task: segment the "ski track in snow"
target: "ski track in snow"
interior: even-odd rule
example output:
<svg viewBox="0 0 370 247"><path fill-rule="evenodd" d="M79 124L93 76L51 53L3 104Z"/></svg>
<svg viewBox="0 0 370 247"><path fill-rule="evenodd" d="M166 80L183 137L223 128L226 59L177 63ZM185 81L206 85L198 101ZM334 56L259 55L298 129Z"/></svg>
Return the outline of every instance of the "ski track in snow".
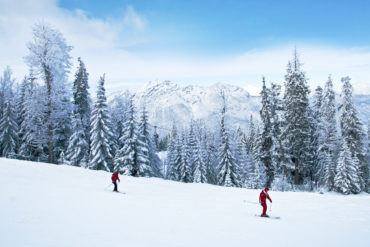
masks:
<svg viewBox="0 0 370 247"><path fill-rule="evenodd" d="M124 194L111 192L110 181L111 174L103 171L94 171L76 167L62 166L5 159L1 158L0 163L0 247L18 247L33 246L37 247L126 246L130 247L143 246L224 246L354 246L370 246L370 195L366 194L344 196L336 193L284 192L271 191L270 195L273 201L272 208L268 213L273 216L280 216L281 220L276 220L254 217L263 210L259 205L245 202L257 202L260 191L199 184L186 184L154 178L137 178L122 176L118 187Z"/></svg>

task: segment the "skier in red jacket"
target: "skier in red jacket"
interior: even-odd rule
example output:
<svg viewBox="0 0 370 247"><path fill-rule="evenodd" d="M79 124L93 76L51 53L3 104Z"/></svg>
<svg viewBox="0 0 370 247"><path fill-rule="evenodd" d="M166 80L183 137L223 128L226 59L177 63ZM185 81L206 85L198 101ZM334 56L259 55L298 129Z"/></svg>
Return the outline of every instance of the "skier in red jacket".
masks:
<svg viewBox="0 0 370 247"><path fill-rule="evenodd" d="M114 185L114 190L112 191L118 192L117 185L117 179L120 183L120 180L118 175L118 171L115 171L112 175L111 180L112 178L112 182Z"/></svg>
<svg viewBox="0 0 370 247"><path fill-rule="evenodd" d="M261 191L260 195L259 200L260 203L263 208L263 213L262 211L261 217L269 217L266 213L267 209L266 198L272 203L272 201L268 194L269 189L267 186L265 189Z"/></svg>

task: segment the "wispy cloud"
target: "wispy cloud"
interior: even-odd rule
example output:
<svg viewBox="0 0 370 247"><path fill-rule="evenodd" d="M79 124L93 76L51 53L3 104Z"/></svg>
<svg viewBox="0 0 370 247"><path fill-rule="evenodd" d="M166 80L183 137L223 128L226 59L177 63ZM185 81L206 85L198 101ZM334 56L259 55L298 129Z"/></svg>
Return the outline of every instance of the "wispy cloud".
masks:
<svg viewBox="0 0 370 247"><path fill-rule="evenodd" d="M145 28L147 22L145 18L137 13L132 6L127 6L127 9L125 15L123 19L124 24L129 27L133 27L141 30Z"/></svg>

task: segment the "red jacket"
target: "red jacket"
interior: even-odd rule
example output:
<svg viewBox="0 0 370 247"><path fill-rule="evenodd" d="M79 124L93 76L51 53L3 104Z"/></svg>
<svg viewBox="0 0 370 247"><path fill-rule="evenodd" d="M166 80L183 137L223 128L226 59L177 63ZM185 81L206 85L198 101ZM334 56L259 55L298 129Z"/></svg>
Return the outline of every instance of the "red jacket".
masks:
<svg viewBox="0 0 370 247"><path fill-rule="evenodd" d="M260 204L266 204L266 198L270 200L270 202L272 202L271 198L269 196L267 191L269 190L267 189L268 190L265 189L261 191L259 199Z"/></svg>
<svg viewBox="0 0 370 247"><path fill-rule="evenodd" d="M114 172L111 178L112 180L112 182L116 182L117 180L120 181L118 174L118 171Z"/></svg>

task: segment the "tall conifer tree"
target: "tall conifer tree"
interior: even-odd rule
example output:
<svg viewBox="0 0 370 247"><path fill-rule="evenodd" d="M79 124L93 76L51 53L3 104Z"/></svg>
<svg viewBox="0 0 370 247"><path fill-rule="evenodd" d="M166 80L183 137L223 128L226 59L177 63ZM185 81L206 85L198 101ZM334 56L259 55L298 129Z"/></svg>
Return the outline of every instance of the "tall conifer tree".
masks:
<svg viewBox="0 0 370 247"><path fill-rule="evenodd" d="M48 160L47 149L47 142L48 138L47 134L47 123L45 122L47 109L46 106L46 91L45 87L39 86L31 70L29 76L27 80L28 81L25 93L23 105L23 109L24 113L23 117L24 119L21 124L20 128L21 128L20 132L23 133L21 137L21 145L19 149L19 156L23 159L34 161L42 161L44 162Z"/></svg>
<svg viewBox="0 0 370 247"><path fill-rule="evenodd" d="M260 111L260 115L262 122L262 132L260 138L261 138L260 143L260 158L265 167L267 177L266 186L269 187L271 186L274 176L274 170L272 166L272 149L273 145L271 117L271 109L270 94L270 90L266 87L265 83L265 79L263 76L262 85L262 90L260 94L261 96L261 103L262 107Z"/></svg>
<svg viewBox="0 0 370 247"><path fill-rule="evenodd" d="M178 171L179 181L187 183L192 182L192 170L190 162L190 153L189 142L185 129L182 133L182 136L179 142L180 145L178 146L181 160L178 166Z"/></svg>
<svg viewBox="0 0 370 247"><path fill-rule="evenodd" d="M2 115L3 115L0 121L0 137L1 155L4 157L12 158L16 157L16 153L18 144L18 125L16 121L16 116L15 116L13 108L10 102L6 102L4 111Z"/></svg>
<svg viewBox="0 0 370 247"><path fill-rule="evenodd" d="M92 113L91 118L91 127L90 140L91 146L90 155L91 157L89 167L90 169L112 171L113 169L113 151L111 147L113 140L113 134L111 130L110 116L109 116L107 107L104 84L105 80L105 75L103 75L98 83L97 96Z"/></svg>
<svg viewBox="0 0 370 247"><path fill-rule="evenodd" d="M254 154L257 134L256 133L255 123L254 122L252 114L249 121L248 128L248 129L246 137L246 150L247 160L246 164L245 171L244 185L248 188L254 188L254 181L253 183L254 177L254 162L255 162L254 158Z"/></svg>
<svg viewBox="0 0 370 247"><path fill-rule="evenodd" d="M272 146L271 150L272 156L271 155L272 166L274 170L274 181L272 187L282 190L287 190L289 176L287 171L286 162L285 152L282 140L282 128L283 124L281 115L284 109L282 99L280 98L281 90L281 86L273 83L271 83L270 93L269 97L271 122L271 132Z"/></svg>
<svg viewBox="0 0 370 247"><path fill-rule="evenodd" d="M351 153L344 138L342 141L342 146L339 157L338 162L336 169L336 174L334 180L334 185L336 190L344 194L357 193L361 192L361 183L358 170L359 166L358 162L359 162L356 156L352 157Z"/></svg>
<svg viewBox="0 0 370 247"><path fill-rule="evenodd" d="M320 183L324 184L324 158L325 160L324 152L320 148L324 142L325 132L323 122L322 103L323 105L323 90L319 85L315 91L313 98L312 105L312 110L313 124L315 127L313 135L313 140L312 144L314 148L314 167L315 177Z"/></svg>
<svg viewBox="0 0 370 247"><path fill-rule="evenodd" d="M144 147L147 147L148 152L146 156L147 156L149 167L150 165L150 173L149 175L158 177L162 177L161 167L161 162L157 154L156 153L156 146L152 139L151 140L151 135L149 131L148 113L145 107L146 106L143 106L140 121L139 128L139 132L141 136L141 143L142 141Z"/></svg>
<svg viewBox="0 0 370 247"><path fill-rule="evenodd" d="M254 189L259 189L265 187L267 179L266 171L266 167L265 166L260 158L261 156L260 151L261 153L262 140L263 140L260 128L257 128L255 133L255 137L253 147L253 166L251 170L251 176L249 176L248 187Z"/></svg>
<svg viewBox="0 0 370 247"><path fill-rule="evenodd" d="M284 117L285 127L283 131L283 136L286 152L287 150L287 156L289 157L293 167L294 177L294 184L297 185L303 182L303 178L307 174L313 159L312 155L309 150L311 150L311 124L308 95L309 97L309 89L307 85L307 80L304 72L301 71L301 65L298 58L297 52L295 50L293 61L289 62L287 68L287 73L285 76L285 91L284 98L285 108Z"/></svg>
<svg viewBox="0 0 370 247"><path fill-rule="evenodd" d="M15 79L12 78L12 71L9 66L7 66L4 71L2 76L0 76L0 119L3 115L2 114L6 111L7 105L7 103L11 101L14 95L13 94L13 87Z"/></svg>
<svg viewBox="0 0 370 247"><path fill-rule="evenodd" d="M207 183L206 170L206 168L203 159L201 146L200 141L195 135L194 124L192 124L189 135L189 147L193 150L192 152L192 156L190 160L191 163L190 166L192 169L192 178L193 182L198 183Z"/></svg>
<svg viewBox="0 0 370 247"><path fill-rule="evenodd" d="M225 121L226 111L226 100L224 92L221 92L222 107L221 111L221 115L220 136L221 142L219 148L219 163L218 168L219 166L218 181L219 185L223 185L229 187L240 187L241 185L238 175L239 170L237 164L235 163L235 159L231 149L230 139L229 138L229 134L227 130Z"/></svg>
<svg viewBox="0 0 370 247"><path fill-rule="evenodd" d="M85 142L89 144L90 140L90 129L91 107L91 101L90 96L88 91L89 87L88 82L88 74L84 62L78 57L79 66L77 71L75 74L75 79L73 83L73 97L74 111L79 114L81 120L82 128L85 133L84 136Z"/></svg>
<svg viewBox="0 0 370 247"><path fill-rule="evenodd" d="M148 146L142 142L142 137L139 132L138 128L138 124L136 120L136 113L135 108L133 102L133 98L131 97L128 103L127 114L127 120L124 125L123 136L120 137L120 143L124 144L116 154L114 161L115 165L114 169L124 173L123 174L137 177L148 176L151 174L151 169L149 165L148 150Z"/></svg>
<svg viewBox="0 0 370 247"><path fill-rule="evenodd" d="M353 102L353 89L349 77L345 77L341 79L343 84L342 86L340 110L340 125L341 129L342 137L346 143L351 154L353 160L358 160L358 169L360 180L362 190L363 189L368 176L369 176L363 150L363 144L364 134L362 131L362 124L359 119L357 111Z"/></svg>
<svg viewBox="0 0 370 247"><path fill-rule="evenodd" d="M178 180L177 166L178 166L179 159L179 155L177 146L178 142L178 132L176 127L173 123L171 134L170 136L170 140L167 152L166 164L166 168L167 172L166 171L167 176L165 176L169 179L174 180Z"/></svg>
<svg viewBox="0 0 370 247"><path fill-rule="evenodd" d="M322 129L322 140L319 147L319 154L320 166L323 170L323 177L324 183L330 190L334 188L334 178L336 170L337 157L339 148L337 128L336 113L336 108L335 95L332 82L330 75L324 89L322 106L321 110L322 116L321 114L322 121L321 119L322 126L320 126Z"/></svg>
<svg viewBox="0 0 370 247"><path fill-rule="evenodd" d="M81 117L79 113L75 111L73 111L72 116L72 134L69 140L69 145L66 151L66 158L68 162L69 165L76 166L86 167L88 166L89 156L89 146L87 142L86 141L85 133L82 122Z"/></svg>

